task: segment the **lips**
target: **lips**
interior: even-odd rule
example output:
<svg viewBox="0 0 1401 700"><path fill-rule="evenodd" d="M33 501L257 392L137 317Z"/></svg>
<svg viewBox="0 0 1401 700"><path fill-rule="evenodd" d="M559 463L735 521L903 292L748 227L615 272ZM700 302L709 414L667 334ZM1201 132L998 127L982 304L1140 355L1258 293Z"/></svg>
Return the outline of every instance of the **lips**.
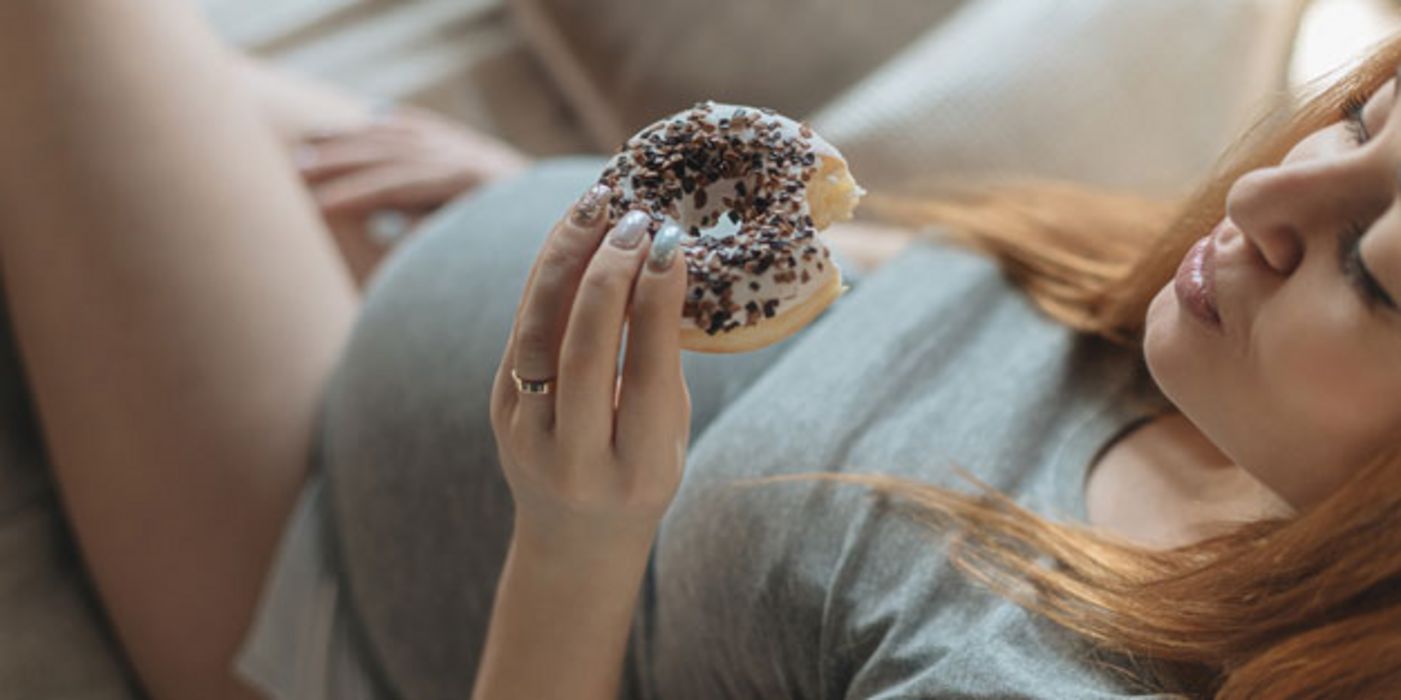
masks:
<svg viewBox="0 0 1401 700"><path fill-rule="evenodd" d="M1196 242L1184 257L1178 269L1174 282L1174 290L1182 307L1206 326L1219 332L1222 326L1215 295L1214 240L1224 224L1224 220L1213 232Z"/></svg>

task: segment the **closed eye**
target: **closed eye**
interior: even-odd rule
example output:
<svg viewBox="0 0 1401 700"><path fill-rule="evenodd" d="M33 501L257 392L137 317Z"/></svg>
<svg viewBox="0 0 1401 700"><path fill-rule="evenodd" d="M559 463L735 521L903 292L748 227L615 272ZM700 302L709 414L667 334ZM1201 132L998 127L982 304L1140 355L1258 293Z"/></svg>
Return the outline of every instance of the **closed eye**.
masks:
<svg viewBox="0 0 1401 700"><path fill-rule="evenodd" d="M1361 254L1360 245L1364 232L1361 226L1350 224L1348 228L1339 238L1338 258L1341 271L1362 298L1365 305L1370 309L1379 304L1395 310L1399 309L1397 303L1379 283L1367 268Z"/></svg>
<svg viewBox="0 0 1401 700"><path fill-rule="evenodd" d="M1340 268L1353 287L1362 297L1369 309L1378 304L1394 309L1398 309L1397 303L1369 271L1361 254L1361 241L1365 233L1363 227L1355 223L1350 223L1346 231L1340 236L1338 253ZM1373 138L1364 118L1366 99L1353 95L1346 100L1343 109L1343 121L1347 125L1353 141L1359 146L1364 146Z"/></svg>
<svg viewBox="0 0 1401 700"><path fill-rule="evenodd" d="M1354 95L1349 97L1343 107L1343 121L1348 127L1354 142L1359 146L1366 145L1371 139L1371 134L1363 117L1363 113L1366 103L1362 98Z"/></svg>

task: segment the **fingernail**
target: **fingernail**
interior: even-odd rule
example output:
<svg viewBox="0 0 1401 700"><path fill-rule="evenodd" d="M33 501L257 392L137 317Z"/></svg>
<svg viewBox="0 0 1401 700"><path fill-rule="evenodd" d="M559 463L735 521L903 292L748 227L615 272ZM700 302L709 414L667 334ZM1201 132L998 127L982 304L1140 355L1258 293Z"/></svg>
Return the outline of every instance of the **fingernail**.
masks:
<svg viewBox="0 0 1401 700"><path fill-rule="evenodd" d="M374 212L367 217L365 224L368 237L382 248L390 248L411 229L411 222L409 217L401 211L389 209L382 209Z"/></svg>
<svg viewBox="0 0 1401 700"><path fill-rule="evenodd" d="M602 184L596 184L580 197L574 206L571 217L572 223L579 227L588 227L597 223L612 192L611 188Z"/></svg>
<svg viewBox="0 0 1401 700"><path fill-rule="evenodd" d="M651 217L643 211L634 210L625 215L622 219L614 228L608 238L611 244L620 249L631 249L637 247L648 230L651 223Z"/></svg>
<svg viewBox="0 0 1401 700"><path fill-rule="evenodd" d="M673 222L668 221L654 237L648 256L648 268L657 273L665 273L671 265L682 238L682 229Z"/></svg>

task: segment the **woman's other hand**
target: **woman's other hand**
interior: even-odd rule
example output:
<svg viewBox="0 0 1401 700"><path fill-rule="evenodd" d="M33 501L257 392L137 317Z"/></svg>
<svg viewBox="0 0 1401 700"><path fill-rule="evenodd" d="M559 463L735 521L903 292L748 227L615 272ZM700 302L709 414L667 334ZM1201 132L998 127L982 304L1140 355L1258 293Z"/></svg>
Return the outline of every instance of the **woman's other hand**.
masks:
<svg viewBox="0 0 1401 700"><path fill-rule="evenodd" d="M289 146L307 188L315 200L358 287L364 285L390 249L418 226L423 217L455 198L466 195L479 186L516 173L530 164L526 157L505 144L431 112L411 107L402 107L373 118L364 118L327 129L306 130L296 135Z"/></svg>
<svg viewBox="0 0 1401 700"><path fill-rule="evenodd" d="M690 399L682 371L679 328L686 279L685 266L677 252L682 231L670 223L649 242L650 217L642 212L629 213L609 232L602 225L609 189L599 185L586 194L550 232L530 273L495 380L491 401L491 418L505 475L516 502L516 542L547 550L602 553L610 548L636 546L645 551L680 482L689 438ZM528 393L519 389L512 370L525 380L547 380L548 393ZM625 320L628 328L626 354L619 377L618 359Z"/></svg>
<svg viewBox="0 0 1401 700"><path fill-rule="evenodd" d="M528 165L528 158L504 143L431 112L413 107L398 107L362 125L305 136L295 150L295 158L301 174L327 219L349 214L363 217L380 210L396 210L420 215L437 208L487 182L516 173Z"/></svg>

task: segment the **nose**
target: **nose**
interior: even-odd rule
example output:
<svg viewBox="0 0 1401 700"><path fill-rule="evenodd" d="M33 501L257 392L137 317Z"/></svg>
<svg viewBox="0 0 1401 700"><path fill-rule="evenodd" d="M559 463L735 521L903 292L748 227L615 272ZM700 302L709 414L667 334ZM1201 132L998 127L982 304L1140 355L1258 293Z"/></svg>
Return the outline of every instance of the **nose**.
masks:
<svg viewBox="0 0 1401 700"><path fill-rule="evenodd" d="M1316 188L1303 187L1298 173L1283 165L1254 170L1240 177L1229 190L1226 209L1227 217L1243 235L1247 243L1269 267L1282 275L1290 275L1302 259L1304 250L1303 227L1307 225L1304 216L1309 208L1297 198L1303 195L1312 199L1319 194Z"/></svg>
<svg viewBox="0 0 1401 700"><path fill-rule="evenodd" d="M1358 153L1327 157L1296 151L1281 164L1252 171L1240 177L1229 190L1226 204L1227 216L1265 263L1281 275L1289 275L1299 266L1313 242L1331 239L1358 211L1362 200L1376 187L1372 160Z"/></svg>

